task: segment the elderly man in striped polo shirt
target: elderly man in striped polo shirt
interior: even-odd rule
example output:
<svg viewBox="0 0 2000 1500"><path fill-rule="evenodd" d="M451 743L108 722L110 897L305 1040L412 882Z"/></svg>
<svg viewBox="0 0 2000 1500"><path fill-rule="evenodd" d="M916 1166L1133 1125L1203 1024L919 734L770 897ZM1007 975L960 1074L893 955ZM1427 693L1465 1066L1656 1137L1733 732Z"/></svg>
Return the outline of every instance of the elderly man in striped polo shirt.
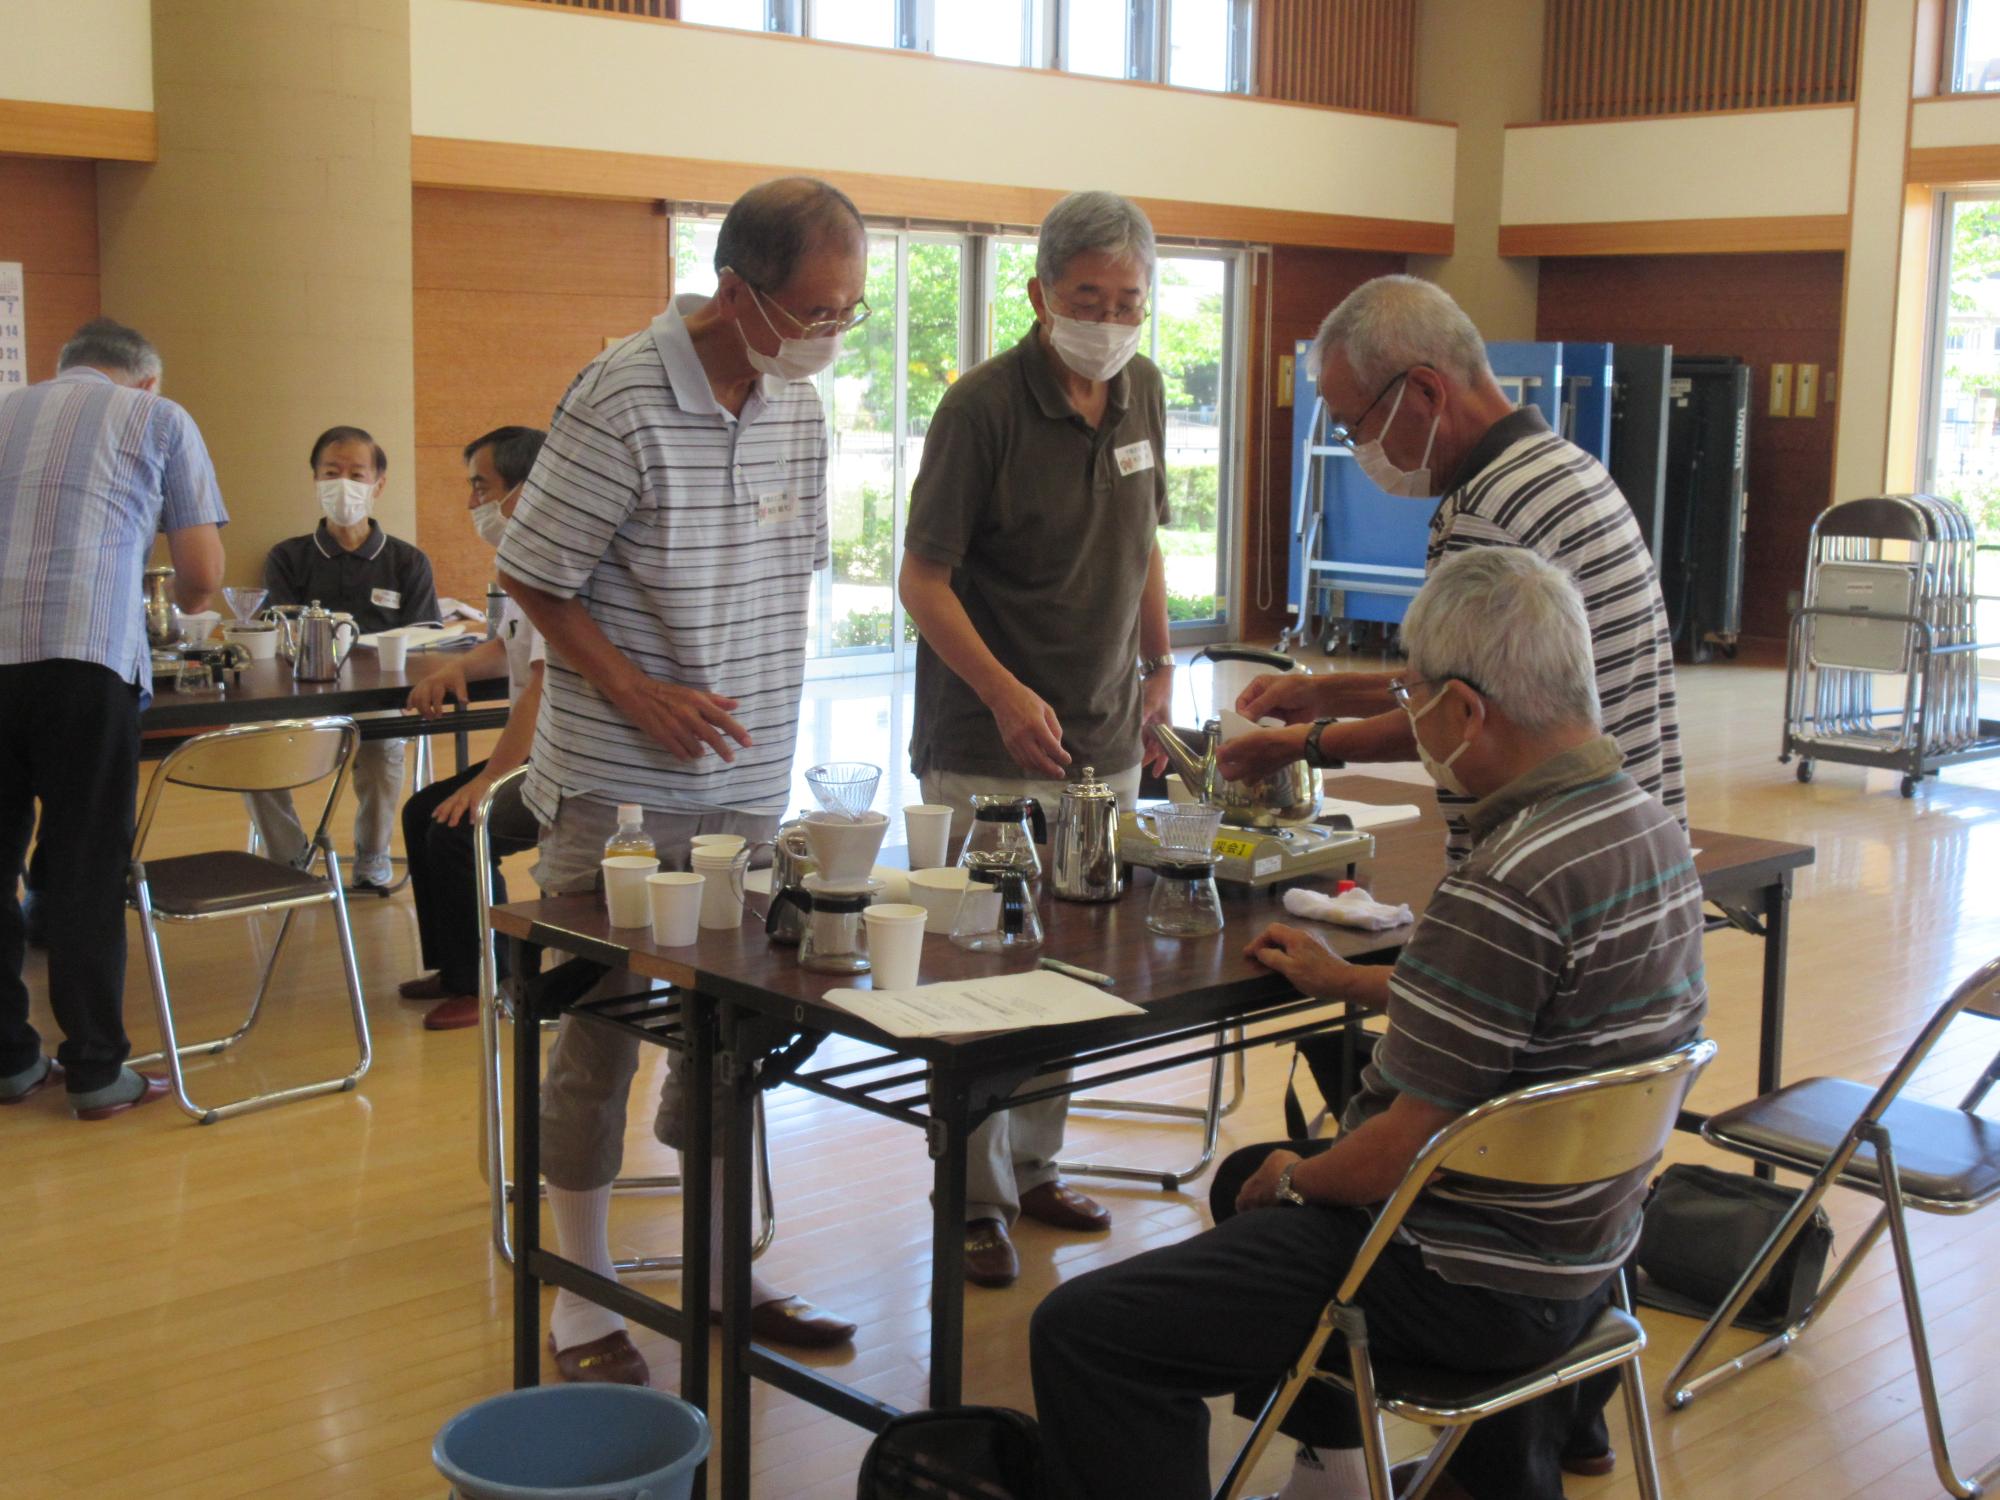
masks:
<svg viewBox="0 0 2000 1500"><path fill-rule="evenodd" d="M1480 548L1445 560L1413 602L1403 627L1410 665L1389 689L1431 776L1467 799L1470 853L1446 875L1394 967L1348 967L1311 933L1276 924L1249 951L1306 993L1385 1010L1388 1024L1336 1139L1248 1148L1220 1168L1217 1181L1240 1184L1211 1232L1069 1281L1041 1305L1032 1324L1032 1373L1056 1497L1131 1494L1166 1500L1207 1496L1207 1396L1236 1392L1258 1404L1297 1352L1366 1235L1371 1217L1436 1131L1475 1106L1522 1087L1656 1056L1694 1039L1704 1016L1701 890L1684 828L1626 769L1617 743L1602 730L1584 601L1563 571L1523 548ZM1457 1182L1427 1191L1361 1291L1375 1356L1479 1373L1556 1358L1593 1319L1637 1237L1650 1164L1549 1203L1534 1189ZM1560 1451L1584 1397L1568 1389L1474 1425L1451 1461L1444 1490L1484 1500L1561 1500ZM1284 1426L1302 1445L1285 1500L1351 1500L1368 1494L1352 1400L1314 1385Z"/></svg>
<svg viewBox="0 0 2000 1500"><path fill-rule="evenodd" d="M787 177L750 190L727 213L717 238L715 295L680 295L650 327L612 345L582 372L563 399L499 548L501 580L547 643L544 694L523 799L545 829L536 877L545 893L591 891L621 803L639 804L664 866L686 868L691 836L715 831L768 840L789 798L813 572L827 565L826 422L813 377L837 359L841 334L865 318L866 230L853 202L826 182ZM542 1101L543 1165L557 1241L563 1254L609 1277L608 1202L622 1156L626 1100L637 1062L636 1040L565 1018L553 1048ZM563 1378L645 1384L648 1370L619 1317L564 1290L551 1313L552 1341ZM760 1341L809 1346L845 1342L854 1326L753 1277L753 1330ZM677 1147L683 1107L671 1062L654 1131Z"/></svg>

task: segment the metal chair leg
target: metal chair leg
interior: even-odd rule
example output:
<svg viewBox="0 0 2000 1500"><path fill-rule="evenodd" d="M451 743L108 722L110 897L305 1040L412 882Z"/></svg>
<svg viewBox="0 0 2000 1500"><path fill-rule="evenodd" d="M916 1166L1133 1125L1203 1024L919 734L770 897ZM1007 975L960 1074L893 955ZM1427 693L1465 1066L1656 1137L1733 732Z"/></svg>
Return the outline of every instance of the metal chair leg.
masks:
<svg viewBox="0 0 2000 1500"><path fill-rule="evenodd" d="M1219 1136L1220 1121L1239 1107L1247 1090L1247 1071L1242 1047L1243 1027L1234 1025L1238 1049L1226 1057L1219 1053L1212 1059L1207 1101L1201 1107L1115 1097L1077 1096L1071 1100L1070 1108L1122 1113L1133 1113L1202 1122L1203 1138L1201 1154L1185 1168L1165 1169L1080 1161L1057 1161L1057 1168L1067 1174L1158 1184L1162 1191L1173 1192L1205 1171L1213 1160ZM1226 1062L1232 1073L1231 1095L1225 1103L1222 1097L1222 1082ZM1216 1042L1221 1045L1231 1027L1217 1027Z"/></svg>
<svg viewBox="0 0 2000 1500"><path fill-rule="evenodd" d="M1662 1500L1655 1448L1644 1387L1644 1374L1638 1350L1632 1358L1619 1367L1633 1465L1642 1500ZM1613 1276L1613 1297L1618 1309L1629 1316L1632 1311L1627 1272L1622 1269Z"/></svg>
<svg viewBox="0 0 2000 1500"><path fill-rule="evenodd" d="M278 935L263 966L259 987L244 1021L228 1036L179 1045L177 1051L182 1056L219 1054L231 1048L248 1034L259 1018L278 959L298 908L288 908L283 915ZM127 1060L131 1066L145 1066L161 1061L164 1055L161 1050Z"/></svg>

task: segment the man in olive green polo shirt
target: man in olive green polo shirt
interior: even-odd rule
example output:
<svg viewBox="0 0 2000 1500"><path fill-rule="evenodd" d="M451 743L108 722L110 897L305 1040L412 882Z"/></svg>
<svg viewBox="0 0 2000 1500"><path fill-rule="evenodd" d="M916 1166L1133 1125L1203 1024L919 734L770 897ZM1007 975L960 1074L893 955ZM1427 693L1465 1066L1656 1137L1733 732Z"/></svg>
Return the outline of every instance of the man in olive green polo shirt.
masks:
<svg viewBox="0 0 2000 1500"><path fill-rule="evenodd" d="M967 374L947 391L932 420L911 497L899 594L920 633L911 757L927 801L952 806L954 834L965 833L976 793L1035 796L1052 810L1066 777L1089 766L1131 806L1143 764L1166 765L1145 729L1167 718L1172 681L1165 571L1155 529L1167 521L1163 377L1138 351L1156 258L1152 227L1137 206L1109 192L1081 192L1062 199L1043 221L1029 294L1037 321L1020 343ZM974 1133L969 1151L967 1274L978 1285L1009 1285L1019 1270L1007 1230L1020 1213L1061 1228L1102 1231L1109 1211L1063 1184L1057 1168L1067 1105L1060 1097L997 1114Z"/></svg>

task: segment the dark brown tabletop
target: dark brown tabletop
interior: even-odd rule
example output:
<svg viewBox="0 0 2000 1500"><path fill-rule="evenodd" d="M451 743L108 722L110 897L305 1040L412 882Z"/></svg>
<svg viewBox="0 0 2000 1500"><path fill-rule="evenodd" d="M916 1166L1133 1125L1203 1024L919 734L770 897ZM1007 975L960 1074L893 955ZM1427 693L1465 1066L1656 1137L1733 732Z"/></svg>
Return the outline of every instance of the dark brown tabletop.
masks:
<svg viewBox="0 0 2000 1500"><path fill-rule="evenodd" d="M413 685L448 654L428 651L410 654L405 671L383 671L373 650L354 649L343 664L336 681L299 683L292 678L292 664L282 658L252 662L219 693L180 694L174 689L170 674L156 673L154 701L141 716L141 733L148 738L176 737L231 725L317 715L401 712ZM395 734L436 733L495 727L504 722L507 681L504 673L469 682L471 696L479 705L498 704L500 710L457 708L428 723L411 715Z"/></svg>

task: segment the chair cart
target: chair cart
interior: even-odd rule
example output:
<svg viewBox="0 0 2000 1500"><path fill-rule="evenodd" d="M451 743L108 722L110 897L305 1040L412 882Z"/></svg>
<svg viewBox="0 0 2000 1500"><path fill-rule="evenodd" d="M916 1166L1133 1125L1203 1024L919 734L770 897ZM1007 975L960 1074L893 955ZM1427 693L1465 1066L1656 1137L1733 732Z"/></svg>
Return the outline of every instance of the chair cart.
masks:
<svg viewBox="0 0 2000 1500"><path fill-rule="evenodd" d="M2000 722L1979 717L1978 653L1995 645L1977 641L1976 538L1966 514L1955 503L1923 494L1858 499L1832 506L1813 523L1803 604L1792 619L1788 645L1785 722L1780 764L1798 754L1797 780L1808 783L1819 759L1902 771L1901 795L1913 798L1919 780L1949 765L2000 755ZM1878 688L1893 701L1900 681L1900 700L1877 705Z"/></svg>

